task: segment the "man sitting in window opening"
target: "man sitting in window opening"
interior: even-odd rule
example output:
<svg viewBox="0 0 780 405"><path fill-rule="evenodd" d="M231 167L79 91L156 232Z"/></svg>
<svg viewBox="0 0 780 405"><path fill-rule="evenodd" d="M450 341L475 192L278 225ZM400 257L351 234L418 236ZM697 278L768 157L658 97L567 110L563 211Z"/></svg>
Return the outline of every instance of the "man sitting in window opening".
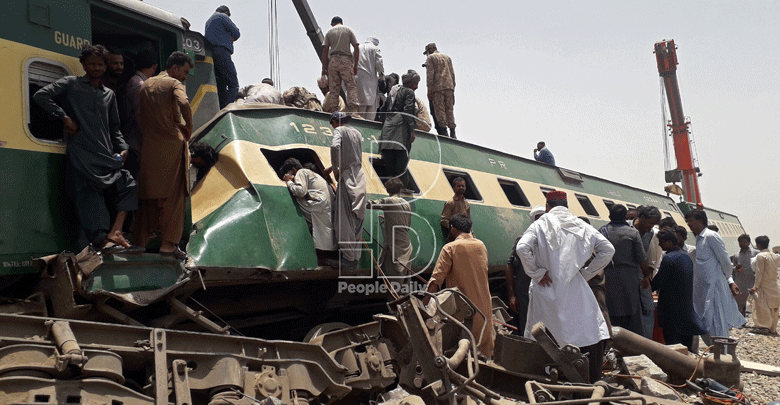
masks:
<svg viewBox="0 0 780 405"><path fill-rule="evenodd" d="M128 147L120 131L120 122L115 93L101 84L101 78L105 72L108 60L108 51L102 45L85 45L82 49L79 59L86 74L80 77L68 76L44 87L34 94L33 99L48 113L61 119L69 136L66 154L66 172L65 183L68 194L75 203L78 221L88 240L95 248L116 250L131 247L121 231L128 211L137 210L138 190L132 175L122 167L128 156ZM117 213L112 226L105 196L108 192L114 195L114 208ZM61 106L55 100L62 100Z"/></svg>
<svg viewBox="0 0 780 405"><path fill-rule="evenodd" d="M312 171L303 167L299 160L289 157L282 166L283 180L287 185L289 191L296 199L310 228L318 258L325 258L330 253L337 249L332 220L332 207L334 196L334 192L323 177Z"/></svg>
<svg viewBox="0 0 780 405"><path fill-rule="evenodd" d="M445 203L441 216L440 224L445 237L449 243L453 240L450 231L450 220L453 215L462 214L470 218L470 204L466 201L464 196L466 191L466 182L464 178L460 177L456 177L452 180L451 184L455 194L452 199Z"/></svg>

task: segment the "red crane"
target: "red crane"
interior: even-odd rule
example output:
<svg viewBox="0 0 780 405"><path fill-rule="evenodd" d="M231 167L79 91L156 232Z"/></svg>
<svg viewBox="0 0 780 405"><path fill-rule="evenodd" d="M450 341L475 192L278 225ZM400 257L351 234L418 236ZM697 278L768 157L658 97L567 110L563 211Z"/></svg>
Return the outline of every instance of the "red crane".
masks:
<svg viewBox="0 0 780 405"><path fill-rule="evenodd" d="M677 164L677 171L682 175L679 179L682 185L684 198L687 202L698 205L702 203L698 183L698 169L694 164L689 133L690 122L686 120L683 111L677 79L676 72L678 64L675 45L673 40L665 40L655 43L654 47L660 76L663 80L671 117L671 126L674 147ZM677 179L670 180L667 175L667 181L676 181Z"/></svg>

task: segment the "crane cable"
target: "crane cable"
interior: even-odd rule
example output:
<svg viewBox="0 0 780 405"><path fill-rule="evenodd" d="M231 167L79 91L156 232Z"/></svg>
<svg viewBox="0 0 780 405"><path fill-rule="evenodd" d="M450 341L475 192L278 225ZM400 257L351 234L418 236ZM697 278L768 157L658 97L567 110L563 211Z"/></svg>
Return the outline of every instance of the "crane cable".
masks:
<svg viewBox="0 0 780 405"><path fill-rule="evenodd" d="M273 80L275 89L280 89L280 71L278 35L277 0L269 0L268 5L269 49L270 78Z"/></svg>

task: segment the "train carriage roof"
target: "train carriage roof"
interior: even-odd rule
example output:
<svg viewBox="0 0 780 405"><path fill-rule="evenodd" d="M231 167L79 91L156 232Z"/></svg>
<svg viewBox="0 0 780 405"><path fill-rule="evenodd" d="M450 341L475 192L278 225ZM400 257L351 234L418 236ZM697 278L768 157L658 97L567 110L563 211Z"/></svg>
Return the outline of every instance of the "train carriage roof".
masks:
<svg viewBox="0 0 780 405"><path fill-rule="evenodd" d="M142 1L134 0L102 0L102 2L114 5L161 22L183 30L184 28L179 17L170 12L148 4Z"/></svg>

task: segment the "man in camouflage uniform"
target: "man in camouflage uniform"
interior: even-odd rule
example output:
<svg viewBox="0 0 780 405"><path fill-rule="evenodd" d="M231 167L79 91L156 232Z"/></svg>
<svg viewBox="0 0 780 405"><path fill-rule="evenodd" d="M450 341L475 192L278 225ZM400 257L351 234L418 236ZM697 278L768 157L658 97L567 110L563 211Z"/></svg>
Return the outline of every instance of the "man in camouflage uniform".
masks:
<svg viewBox="0 0 780 405"><path fill-rule="evenodd" d="M437 131L440 135L447 135L446 126L450 128L450 137L455 138L455 123L453 110L454 104L454 95L455 79L454 72L451 60L448 56L437 51L436 43L431 43L426 45L424 53L427 57L425 66L427 70L427 89L429 101L431 104Z"/></svg>
<svg viewBox="0 0 780 405"><path fill-rule="evenodd" d="M347 95L347 111L354 117L361 117L357 114L358 108L357 88L355 78L360 55L358 42L354 33L350 28L344 25L342 19L336 15L331 22L332 28L326 33L323 45L322 63L323 67L322 74L327 74L329 79L329 86L328 99L322 103L326 105L337 105L335 99L340 92L342 80L345 84ZM350 53L349 47L351 43L355 53Z"/></svg>
<svg viewBox="0 0 780 405"><path fill-rule="evenodd" d="M316 111L323 111L323 108L316 95L301 87L292 87L283 93L284 104L288 106Z"/></svg>

